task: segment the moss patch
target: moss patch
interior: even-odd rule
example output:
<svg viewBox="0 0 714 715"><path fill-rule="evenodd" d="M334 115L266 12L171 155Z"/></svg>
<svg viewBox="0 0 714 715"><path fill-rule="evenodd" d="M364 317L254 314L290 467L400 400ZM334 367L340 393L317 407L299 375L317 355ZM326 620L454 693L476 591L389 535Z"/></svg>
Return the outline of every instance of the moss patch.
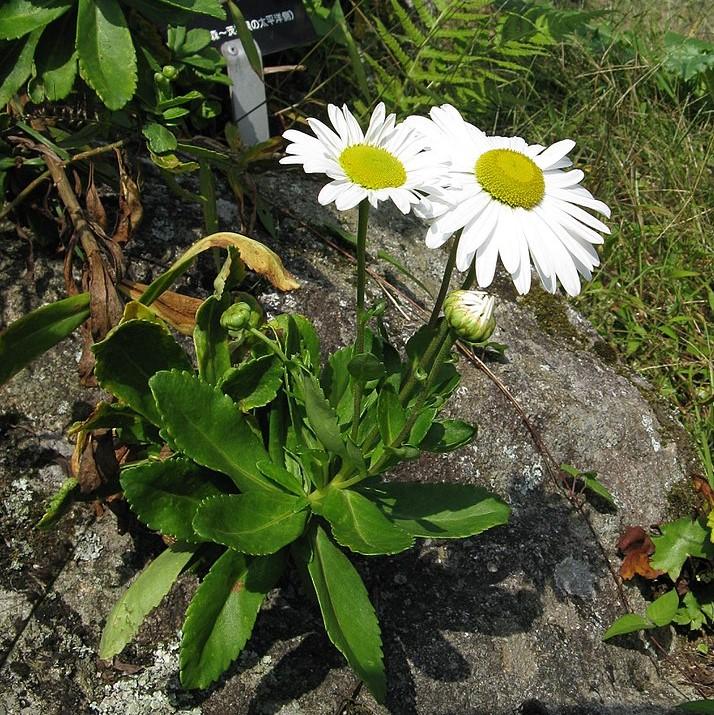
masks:
<svg viewBox="0 0 714 715"><path fill-rule="evenodd" d="M521 299L520 303L532 312L540 328L549 335L574 341L580 344L583 342L581 334L570 321L563 301L558 297L535 286L528 294Z"/></svg>
<svg viewBox="0 0 714 715"><path fill-rule="evenodd" d="M597 340L592 346L591 351L601 359L605 364L612 365L616 365L618 362L618 353L611 345L603 340Z"/></svg>
<svg viewBox="0 0 714 715"><path fill-rule="evenodd" d="M673 520L677 519L684 516L691 516L697 512L703 513L706 505L706 501L702 495L695 491L689 479L684 479L674 484L666 496L668 504L668 516Z"/></svg>

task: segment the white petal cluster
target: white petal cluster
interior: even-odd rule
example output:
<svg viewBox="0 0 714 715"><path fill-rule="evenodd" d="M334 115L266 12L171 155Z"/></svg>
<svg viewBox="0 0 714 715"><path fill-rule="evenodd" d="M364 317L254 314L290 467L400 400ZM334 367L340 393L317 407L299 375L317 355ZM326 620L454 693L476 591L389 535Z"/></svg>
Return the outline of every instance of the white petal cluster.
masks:
<svg viewBox="0 0 714 715"><path fill-rule="evenodd" d="M288 130L283 135L290 143L286 150L288 155L279 161L284 164L301 164L306 173L323 173L333 180L321 189L318 200L324 206L333 202L338 210L346 210L354 207L366 198L376 208L380 201L391 199L404 214L408 214L414 206L419 203L427 192L439 193L446 167L437 161L433 152L426 150L426 140L403 123L396 124L396 114L386 115L385 104L379 103L373 112L367 131L364 132L348 108L328 105L328 114L334 130L316 118L306 120L315 137L297 130ZM403 169L402 181L397 185L377 187L359 182L345 170L345 151L352 147L369 147L382 150Z"/></svg>
<svg viewBox="0 0 714 715"><path fill-rule="evenodd" d="M567 156L576 143L571 140L559 141L547 148L537 144L531 145L521 138L490 137L474 126L466 122L454 107L446 105L431 109L430 118L410 117L406 122L426 138L430 147L449 163L448 189L426 199L417 209L417 213L431 222L426 238L427 247L440 247L455 231L462 230L457 257L457 269L464 271L476 260L477 283L482 287L488 287L493 279L498 257L510 274L519 293L526 294L531 287L531 260L545 289L553 294L559 281L569 295L580 293L580 275L589 280L600 259L594 246L603 243L602 233L610 234L608 227L581 206L610 217L610 209L579 184L585 175L579 170L564 171L573 165ZM530 159L542 173L544 194L536 206L526 208L501 202L489 193L476 176L475 168L480 157L494 149L507 149Z"/></svg>
<svg viewBox="0 0 714 715"><path fill-rule="evenodd" d="M584 176L567 157L576 143L566 139L546 147L514 137L489 136L467 121L450 104L432 108L429 117L412 116L399 125L381 102L372 114L367 131L363 131L347 107L328 106L328 113L333 129L313 117L307 121L315 136L289 129L284 135L290 142L281 163L302 165L307 173L325 173L331 180L320 192L318 200L323 205L333 202L339 210L348 210L366 199L374 206L389 198L405 214L412 210L430 223L425 242L430 249L440 247L456 232L461 231L456 260L457 269L465 272L475 260L477 282L482 288L492 284L498 259L511 275L518 293L527 293L531 286L531 262L546 290L555 293L558 281L569 295L577 295L581 289L580 276L590 279L599 259L595 246L611 231L585 208L610 217L610 209L579 184Z"/></svg>

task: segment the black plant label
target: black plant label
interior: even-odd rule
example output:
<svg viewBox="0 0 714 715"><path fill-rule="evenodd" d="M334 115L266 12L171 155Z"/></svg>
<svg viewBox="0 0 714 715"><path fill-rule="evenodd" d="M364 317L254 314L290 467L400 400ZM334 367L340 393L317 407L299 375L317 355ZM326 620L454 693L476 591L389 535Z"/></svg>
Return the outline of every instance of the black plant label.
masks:
<svg viewBox="0 0 714 715"><path fill-rule="evenodd" d="M263 56L288 49L308 44L316 40L317 36L301 1L297 0L238 0L237 4ZM229 21L224 21L208 18L200 24L211 32L212 45L219 47L224 43L238 38L238 33L229 13Z"/></svg>

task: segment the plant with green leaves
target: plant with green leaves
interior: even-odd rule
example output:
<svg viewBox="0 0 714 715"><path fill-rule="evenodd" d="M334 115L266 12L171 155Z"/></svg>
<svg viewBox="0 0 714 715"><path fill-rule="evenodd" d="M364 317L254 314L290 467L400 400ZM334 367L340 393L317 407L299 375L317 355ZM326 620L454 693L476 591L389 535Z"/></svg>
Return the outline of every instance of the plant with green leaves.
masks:
<svg viewBox="0 0 714 715"><path fill-rule="evenodd" d="M651 576L667 578L666 591L649 605L644 616L633 613L626 614L617 619L606 631L603 637L606 641L616 636L673 624L692 631L711 630L714 626L714 493L707 489L709 500L709 517L692 518L687 516L659 525L660 535L651 537L655 552L649 558L649 565L652 570Z"/></svg>
<svg viewBox="0 0 714 715"><path fill-rule="evenodd" d="M472 116L482 115L489 108L520 103L525 90L530 90L532 66L565 39L584 27L597 13L574 9L553 8L550 4L512 1L495 4L485 0L439 0L435 2L395 0L384 3L366 2L355 4L346 16L337 0L307 0L306 5L319 35L324 38L325 51L310 54L318 72L323 72L321 85L339 96L348 86L350 94L359 98L355 105L360 115L365 115L380 99L404 113L419 111L439 102L450 102Z"/></svg>
<svg viewBox="0 0 714 715"><path fill-rule="evenodd" d="M247 172L274 153L275 140L246 149L234 124L221 119L228 80L222 55L211 43L210 31L200 27L209 19L226 17L226 6L233 14L241 38L249 34L235 5L214 0L162 0L155 2L112 0L12 0L0 6L0 46L6 50L6 71L0 78L0 220L12 216L21 234L50 249L64 243L67 298L31 316L0 337L0 385L29 362L88 320L80 375L86 380L92 365L88 342L103 338L121 316L123 294L136 289L127 283L124 249L142 219L140 191L128 168L142 153L152 160L171 189L185 200L197 202L203 211L205 236L220 231L216 199L216 173L223 174L243 207L243 197L250 193ZM198 191L189 191L178 177L191 172L198 174ZM270 216L264 202L256 198L259 218L270 225ZM117 212L105 209L103 195L117 195ZM74 268L80 268L82 289L73 283ZM116 217L113 231L107 220L113 213ZM81 107L77 118L68 107ZM90 287L90 294L73 295ZM45 190L50 181L56 191ZM22 334L21 350L15 349Z"/></svg>
<svg viewBox="0 0 714 715"><path fill-rule="evenodd" d="M156 2L112 0L9 0L0 7L0 40L5 61L0 79L0 105L6 104L29 79L28 92L33 101L58 101L67 98L80 77L90 87L109 110L121 110L138 93L142 92L142 69L154 64L156 53L167 55L156 27L165 24L183 27L168 44L198 75L215 69L204 51L210 40L198 33L188 34L184 28L202 17L225 18L225 10L219 0L160 0Z"/></svg>
<svg viewBox="0 0 714 715"><path fill-rule="evenodd" d="M459 383L448 324L422 328L407 342L405 359L387 340L382 318L383 304L364 312L362 330L363 348L343 347L323 362L318 338L309 320L299 315L280 315L265 322L259 309L234 291L230 254L211 295L198 310L194 335L197 371L161 320L149 312L152 303L170 283L171 275L150 286L138 304L129 304L124 320L95 348L97 382L119 401L101 405L79 430L112 429L123 443L131 446L131 461L122 468L120 481L126 500L141 521L176 542L146 568L109 615L99 653L105 659L119 653L182 571L199 562L209 568L186 613L181 646L181 680L186 688L208 687L230 665L247 642L264 596L276 585L290 559L308 577L317 598L329 637L379 701L384 698L386 685L378 623L367 590L345 552L366 555L396 554L410 548L416 538L465 538L508 521L508 505L479 486L386 481L383 474L405 459L416 459L423 451L450 452L474 438L476 429L461 420L438 419L438 414ZM429 370L421 360L438 336L443 345ZM418 370L427 371L422 381L413 379Z"/></svg>
<svg viewBox="0 0 714 715"><path fill-rule="evenodd" d="M161 169L171 188L180 191L174 175L201 171L200 195L189 195L205 207L207 234L217 231L211 197L214 190L211 170L223 171L239 194L244 190L239 176L246 163L262 156L270 144L246 154L234 125L226 125L226 146L217 141L207 142L193 139L202 133L218 134L228 80L222 55L211 43L210 31L200 26L210 19L226 17L225 6L218 0L166 0L143 2L65 0L50 3L38 0L13 0L0 7L0 46L5 46L8 71L0 79L0 107L12 106L12 119L6 118L7 129L12 128L13 143L0 143L0 189L7 188L9 205L0 215L5 216L36 188L46 149L51 151L64 163L74 162L75 149L120 138L123 145L143 136L150 159ZM250 35L234 3L228 3L241 36ZM116 181L109 168L100 163L97 174L112 186ZM34 232L43 234L36 215L29 216ZM68 107L80 105L78 118ZM77 118L84 125L77 131Z"/></svg>
<svg viewBox="0 0 714 715"><path fill-rule="evenodd" d="M566 250L569 229L591 240L602 224L574 203L603 211L603 205L577 186L583 172L561 172L571 141L529 149L523 139L510 141L509 148L465 122L454 107L439 107L426 122L399 123L379 105L364 132L348 109L327 108L334 131L318 120L309 120L315 137L289 129L285 162L331 177L317 199L343 210L358 206L355 341L324 358L316 331L307 317L290 313L267 318L257 302L239 291L243 260L250 265L248 245L214 237L201 241L126 308L118 326L93 346L96 380L116 401L101 404L85 422L75 427L80 466L89 441L108 437L122 450L122 472L107 481L107 492L120 488L139 521L159 532L170 546L140 574L108 616L99 650L103 659L118 655L181 573L192 568L205 574L188 608L183 628L180 656L181 683L188 688L205 688L220 676L246 645L264 598L292 561L318 602L328 636L379 702L385 700L386 684L380 628L366 588L347 554L370 556L398 554L410 548L418 538L463 539L508 522L509 506L478 485L398 481L388 476L391 469L426 452L447 453L471 442L477 427L462 420L442 418L441 413L460 382L454 347L457 340L484 345L495 329L494 299L471 289L475 281L490 283L499 253L521 293L531 285L527 238L535 204L571 200L572 219L556 214L547 218L564 242L551 256L540 250L536 264L542 281L554 291L558 278L571 293L579 287L578 269L586 278L591 254L577 248L577 262ZM431 221L426 240L431 247L449 246L443 278L428 321L414 332L401 351L391 342L384 318L385 303L367 304L366 263L370 207L390 200L406 215L416 204ZM215 291L196 311L193 335L195 366L153 307L199 251L211 245L229 249L214 284ZM469 176L437 152L438 135L427 140L421 130L437 131L444 116L455 130L480 140ZM53 523L70 502L76 486L70 482L54 499L42 525ZM507 253L514 224L506 224L515 204L526 255ZM494 218L487 232L491 253L480 254L478 205ZM466 273L460 291L449 293L455 267ZM591 474L573 474L592 490L599 485ZM282 266L272 262L265 272L279 273ZM32 331L17 330L18 341Z"/></svg>

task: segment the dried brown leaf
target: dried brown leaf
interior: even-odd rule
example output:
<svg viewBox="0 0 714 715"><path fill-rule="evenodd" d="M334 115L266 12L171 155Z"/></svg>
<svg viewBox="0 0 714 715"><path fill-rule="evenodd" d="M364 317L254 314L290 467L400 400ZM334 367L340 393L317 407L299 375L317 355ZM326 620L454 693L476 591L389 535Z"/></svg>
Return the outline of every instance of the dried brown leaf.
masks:
<svg viewBox="0 0 714 715"><path fill-rule="evenodd" d="M704 497L708 502L710 507L714 509L714 491L708 482L708 481L701 477L695 476L693 479L693 489Z"/></svg>
<svg viewBox="0 0 714 715"><path fill-rule="evenodd" d="M85 196L85 201L88 219L93 223L99 226L102 231L106 231L107 225L107 214L97 190L94 178L94 164L90 162L89 171L88 185Z"/></svg>
<svg viewBox="0 0 714 715"><path fill-rule="evenodd" d="M119 467L110 430L96 430L90 433L79 432L71 462L72 473L79 483L81 493L86 494L94 492L102 486L114 481L118 478Z"/></svg>
<svg viewBox="0 0 714 715"><path fill-rule="evenodd" d="M121 152L116 150L117 161L120 181L119 202L119 213L116 227L112 239L121 246L128 242L140 224L143 217L143 208L140 197L139 187L126 169Z"/></svg>
<svg viewBox="0 0 714 715"><path fill-rule="evenodd" d="M650 537L641 526L627 527L617 544L617 549L625 555L619 571L621 577L625 580L629 580L638 575L650 580L661 576L664 572L652 568L650 564L650 556L655 552L655 547Z"/></svg>
<svg viewBox="0 0 714 715"><path fill-rule="evenodd" d="M203 300L170 291L166 291L149 306L143 306L159 317L180 333L186 335L192 335L195 325L195 315ZM120 285L121 292L133 300L138 300L147 288L146 284L125 280Z"/></svg>

